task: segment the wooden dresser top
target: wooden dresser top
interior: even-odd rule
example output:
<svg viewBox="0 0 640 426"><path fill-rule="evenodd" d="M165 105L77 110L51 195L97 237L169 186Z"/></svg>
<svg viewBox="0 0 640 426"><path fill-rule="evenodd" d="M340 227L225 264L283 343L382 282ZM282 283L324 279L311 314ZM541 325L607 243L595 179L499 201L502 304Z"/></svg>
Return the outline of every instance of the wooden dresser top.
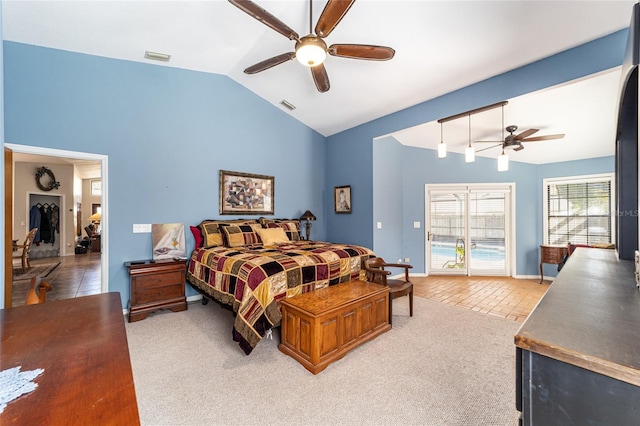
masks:
<svg viewBox="0 0 640 426"><path fill-rule="evenodd" d="M635 284L633 261L618 260L614 250L587 248L577 248L545 295L515 335L515 343L517 347L636 385L640 387L640 293Z"/></svg>

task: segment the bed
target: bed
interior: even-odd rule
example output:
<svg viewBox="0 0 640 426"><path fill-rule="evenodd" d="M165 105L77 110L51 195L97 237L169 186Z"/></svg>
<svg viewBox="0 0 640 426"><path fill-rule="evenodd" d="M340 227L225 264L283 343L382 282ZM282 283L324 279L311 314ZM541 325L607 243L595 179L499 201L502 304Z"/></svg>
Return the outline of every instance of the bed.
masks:
<svg viewBox="0 0 640 426"><path fill-rule="evenodd" d="M262 220L204 221L197 227L191 227L197 246L192 253L187 271L187 282L207 299L212 299L231 308L236 313L232 334L233 339L237 342L248 356L271 327L279 325L281 319L280 300L332 285L356 279L364 279L363 265L365 260L375 256L371 250L361 246L300 240L300 224L298 220L260 219ZM200 247L196 230L202 233Z"/></svg>

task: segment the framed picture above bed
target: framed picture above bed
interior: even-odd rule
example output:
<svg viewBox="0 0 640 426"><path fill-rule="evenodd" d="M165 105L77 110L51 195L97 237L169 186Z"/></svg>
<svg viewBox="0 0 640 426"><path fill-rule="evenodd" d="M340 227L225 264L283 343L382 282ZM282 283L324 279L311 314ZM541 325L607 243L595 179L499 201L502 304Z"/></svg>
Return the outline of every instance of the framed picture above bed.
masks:
<svg viewBox="0 0 640 426"><path fill-rule="evenodd" d="M250 214L261 215L274 214L274 177L262 175L220 170L219 211L220 215Z"/></svg>
<svg viewBox="0 0 640 426"><path fill-rule="evenodd" d="M335 213L351 213L351 188L349 184L345 186L340 186L334 187L334 209Z"/></svg>

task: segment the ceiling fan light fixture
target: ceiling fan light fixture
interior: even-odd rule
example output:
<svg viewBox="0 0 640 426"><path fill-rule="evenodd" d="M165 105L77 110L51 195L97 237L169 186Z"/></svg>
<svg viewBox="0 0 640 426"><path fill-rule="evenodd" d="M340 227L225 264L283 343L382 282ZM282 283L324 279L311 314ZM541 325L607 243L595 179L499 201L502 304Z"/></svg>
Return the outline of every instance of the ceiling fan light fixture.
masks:
<svg viewBox="0 0 640 426"><path fill-rule="evenodd" d="M169 62L171 57L171 55L162 53L147 51L145 51L145 59L155 60L158 61Z"/></svg>
<svg viewBox="0 0 640 426"><path fill-rule="evenodd" d="M508 155L505 154L504 149L501 154L501 155L498 156L498 171L508 171L509 165L509 160Z"/></svg>
<svg viewBox="0 0 640 426"><path fill-rule="evenodd" d="M302 64L308 67L316 66L322 64L326 58L327 54L327 47L325 42L318 37L309 34L308 36L302 37L296 45L296 59Z"/></svg>

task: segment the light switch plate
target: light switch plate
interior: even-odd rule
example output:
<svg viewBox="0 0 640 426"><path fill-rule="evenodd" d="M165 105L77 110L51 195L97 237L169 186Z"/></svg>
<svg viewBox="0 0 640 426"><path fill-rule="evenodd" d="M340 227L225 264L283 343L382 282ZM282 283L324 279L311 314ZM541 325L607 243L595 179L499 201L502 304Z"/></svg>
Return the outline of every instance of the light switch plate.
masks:
<svg viewBox="0 0 640 426"><path fill-rule="evenodd" d="M413 224L413 228L420 228L421 224L419 221L414 221Z"/></svg>
<svg viewBox="0 0 640 426"><path fill-rule="evenodd" d="M151 224L133 224L133 233L151 233Z"/></svg>
<svg viewBox="0 0 640 426"><path fill-rule="evenodd" d="M377 229L382 229L382 222L377 222Z"/></svg>

